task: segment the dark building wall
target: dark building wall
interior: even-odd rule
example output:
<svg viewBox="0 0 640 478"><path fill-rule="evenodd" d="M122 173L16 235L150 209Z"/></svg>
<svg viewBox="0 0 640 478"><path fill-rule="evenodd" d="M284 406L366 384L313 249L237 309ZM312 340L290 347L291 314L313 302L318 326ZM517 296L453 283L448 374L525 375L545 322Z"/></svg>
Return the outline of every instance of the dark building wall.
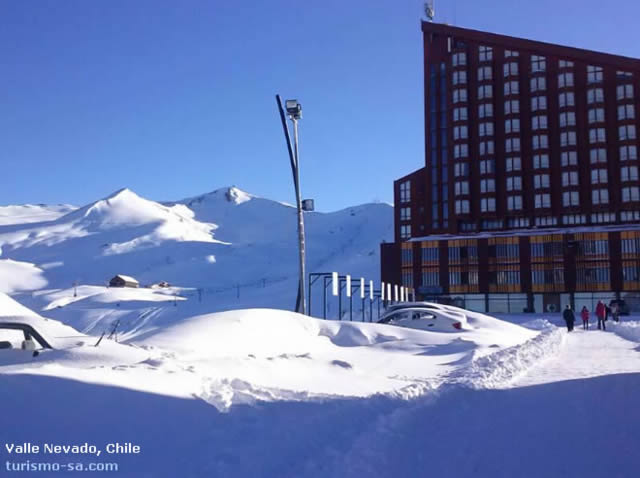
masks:
<svg viewBox="0 0 640 478"><path fill-rule="evenodd" d="M396 242L397 243L382 243L380 251L381 263L381 281L386 283L395 284L401 284L401 279L400 264L401 260L400 243Z"/></svg>
<svg viewBox="0 0 640 478"><path fill-rule="evenodd" d="M498 274L519 268L520 283L508 289L531 293L542 274L562 276L563 284L549 284L549 290L571 292L585 290L584 276L600 272L588 268L606 265L610 273L606 286L612 291L638 290L640 285L624 279L623 267L640 263L640 253L622 253L621 233L625 229L640 229L640 201L623 201L622 188L640 186L640 178L623 180L621 168L628 166L640 167L638 158L622 161L621 146L639 147L637 137L640 133L640 60L444 25L423 22L422 26L424 51L425 125L425 167L394 182L396 247L384 245L383 281L398 281L402 279L400 243L413 238L413 287L420 288L421 280L420 241L432 241L438 235L440 285L445 293L449 291L451 275L466 268L449 262L449 237L477 239L478 264L478 285L469 288L481 294L497 290L488 283ZM520 261L499 263L490 257L492 233L507 236L523 232L519 240ZM561 254L548 261L531 257L531 242L538 227L541 234L561 234ZM607 257L585 257L573 246L583 239L583 231L603 231L602 225L607 225ZM591 193L596 189L606 189L610 198L606 204L594 204ZM619 136L619 126L634 125L637 138L623 140ZM608 180L602 185L594 185L592 174L593 169L606 169ZM600 148L606 150L606 161L594 164L591 160L591 149ZM604 99L589 103L587 92L593 88L602 88ZM563 194L577 191L580 204L563 205ZM635 115L630 119L619 118L618 107L629 104ZM593 142L590 135L593 128L603 128L606 140ZM631 84L632 98L618 98L618 87ZM590 66L602 68L602 79L594 82L589 77ZM522 209L516 210L508 208L510 197L522 196ZM545 69L536 72L532 62L536 56L544 57ZM520 140L519 152L508 151L507 143L512 137ZM480 123L493 123L493 133L481 137ZM482 192L482 180L494 180L495 192ZM482 210L483 199L495 198L495 211ZM462 88L467 92L466 100L454 102L454 90ZM532 92L531 80L544 79L545 89ZM548 194L551 200L549 205L536 204L536 194ZM519 119L519 132L508 132L507 120ZM576 144L563 145L564 133L575 132ZM533 118L542 115L548 120L546 126L535 129ZM533 98L546 98L546 107L534 111ZM481 119L481 105L492 105L492 116ZM455 146L465 144L468 148L467 158L458 157ZM517 65L517 74L504 74L504 65L512 62ZM505 107L506 100L517 100L519 107L516 114ZM573 84L563 85L558 77L563 73L572 74ZM579 184L567 185L563 175L577 174ZM467 126L467 138L455 138L457 126ZM493 141L493 152L481 152L481 141ZM549 184L540 188L535 175L548 175ZM490 85L492 92L491 98L483 98L478 89ZM454 55L461 52L466 54L464 65L455 65ZM561 95L573 93L573 105L562 104ZM494 160L493 172L484 171L482 160ZM515 81L519 89L515 94L504 88L509 81ZM491 47L491 59L481 57L480 47ZM576 163L563 161L564 154L575 151ZM468 200L468 210L456 210L456 201ZM605 116L592 121L591 111L601 108ZM410 201L402 202L402 184L410 191ZM467 117L457 117L454 108L467 107ZM563 125L566 113L573 113L575 124ZM545 135L549 143L543 147L536 146L539 135ZM457 176L462 162L468 165L466 177ZM520 158L520 168L514 171L509 158ZM509 190L508 183L519 177L522 185ZM468 181L468 192L460 192L456 186L464 181ZM548 155L548 166L542 166L536 155ZM490 80L481 76L480 67L486 67L491 73ZM467 77L463 84L454 84L463 71ZM412 212L409 219L401 211L408 206Z"/></svg>

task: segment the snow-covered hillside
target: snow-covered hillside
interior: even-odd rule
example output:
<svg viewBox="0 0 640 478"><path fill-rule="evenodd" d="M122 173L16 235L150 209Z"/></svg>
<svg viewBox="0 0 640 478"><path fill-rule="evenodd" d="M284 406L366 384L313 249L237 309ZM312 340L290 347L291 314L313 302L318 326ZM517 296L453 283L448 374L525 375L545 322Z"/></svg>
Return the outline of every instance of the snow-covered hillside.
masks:
<svg viewBox="0 0 640 478"><path fill-rule="evenodd" d="M178 202L162 204L142 198L126 188L106 198L46 221L22 221L19 213L0 227L0 277L11 277L0 285L0 289L11 293L21 290L68 288L72 283L103 285L117 273L135 276L143 285L166 281L178 286L203 289L205 294L216 294L225 289L249 288L244 292L245 306L272 306L274 296L279 304L288 306L294 300L297 271L297 245L295 209L288 205L256 197L235 188L225 188L212 193ZM379 275L379 243L392 238L392 208L385 204L367 204L332 213L306 213L308 272L338 270L376 280Z"/></svg>

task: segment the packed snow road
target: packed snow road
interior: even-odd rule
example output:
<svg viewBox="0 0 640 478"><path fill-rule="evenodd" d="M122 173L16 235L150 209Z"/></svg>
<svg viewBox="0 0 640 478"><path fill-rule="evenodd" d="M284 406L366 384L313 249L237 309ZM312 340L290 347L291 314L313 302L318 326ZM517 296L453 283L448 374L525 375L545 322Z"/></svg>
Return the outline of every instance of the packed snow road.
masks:
<svg viewBox="0 0 640 478"><path fill-rule="evenodd" d="M401 408L381 417L357 439L348 451L315 476L327 475L388 477L393 476L481 477L638 477L640 461L637 449L640 444L640 409L637 405L637 397L640 392L640 356L638 344L624 339L611 332L575 330L566 336L555 353L541 360L520 377L490 389L454 387L434 398L426 396L415 405Z"/></svg>
<svg viewBox="0 0 640 478"><path fill-rule="evenodd" d="M585 379L605 375L640 372L640 348L638 344L624 339L609 331L601 331L592 326L590 330L585 331L577 328L567 335L564 346L556 355L545 360L535 366L525 375L512 385L522 387L566 380Z"/></svg>

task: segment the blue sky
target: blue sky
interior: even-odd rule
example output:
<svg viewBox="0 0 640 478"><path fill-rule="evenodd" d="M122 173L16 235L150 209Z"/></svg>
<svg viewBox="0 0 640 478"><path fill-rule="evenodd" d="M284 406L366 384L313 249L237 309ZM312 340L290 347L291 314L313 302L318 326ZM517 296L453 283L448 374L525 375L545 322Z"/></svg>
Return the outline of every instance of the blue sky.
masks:
<svg viewBox="0 0 640 478"><path fill-rule="evenodd" d="M233 184L260 196L292 202L293 193L287 155L273 95L298 98L304 107L301 125L301 177L304 196L315 198L317 209L327 211L365 202L392 200L392 180L421 167L424 161L422 40L420 28L423 1L361 0L180 1L150 0L0 0L0 204L37 203L88 203L124 186L154 200L176 200ZM640 58L637 30L640 4L633 1L598 2L573 0L525 2L461 0L436 1L436 21Z"/></svg>

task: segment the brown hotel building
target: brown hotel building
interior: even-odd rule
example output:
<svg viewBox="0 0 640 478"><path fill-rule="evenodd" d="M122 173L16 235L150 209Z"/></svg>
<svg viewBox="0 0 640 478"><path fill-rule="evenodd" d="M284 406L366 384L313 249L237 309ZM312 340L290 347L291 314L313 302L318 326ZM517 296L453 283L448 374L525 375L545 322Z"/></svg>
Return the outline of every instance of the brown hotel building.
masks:
<svg viewBox="0 0 640 478"><path fill-rule="evenodd" d="M623 297L634 308L640 297L640 189L638 147L640 103L640 60L438 24L423 22L425 114L425 166L394 182L395 216L395 243L382 245L382 281L414 287L418 298L449 297L472 309L494 311L557 311L567 303L593 310L594 301Z"/></svg>

